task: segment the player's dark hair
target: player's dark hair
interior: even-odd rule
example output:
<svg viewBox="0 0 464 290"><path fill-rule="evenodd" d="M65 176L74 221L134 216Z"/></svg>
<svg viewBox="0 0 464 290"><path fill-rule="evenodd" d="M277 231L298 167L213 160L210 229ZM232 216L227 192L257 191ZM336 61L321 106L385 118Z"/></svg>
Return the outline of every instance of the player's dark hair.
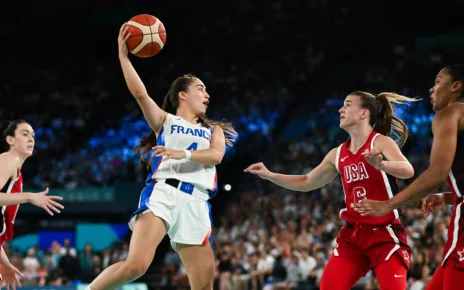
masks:
<svg viewBox="0 0 464 290"><path fill-rule="evenodd" d="M28 124L30 124L28 122L22 119L16 119L18 120L9 121L5 121L0 125L0 129L2 133L2 139L0 143L0 153L2 153L10 150L10 146L7 142L6 139L8 136L15 137L15 132L18 126L19 125L23 123Z"/></svg>
<svg viewBox="0 0 464 290"><path fill-rule="evenodd" d="M394 93L384 92L375 96L369 93L361 91L357 91L349 94L359 96L361 100L361 107L370 111L369 125L374 126L373 130L386 136L395 135L397 144L401 147L406 143L409 134L406 125L402 120L394 115L393 108L394 110L393 103L400 104L405 104L412 102L418 101L421 99L411 98Z"/></svg>
<svg viewBox="0 0 464 290"><path fill-rule="evenodd" d="M461 88L459 97L464 99L464 64L457 64L455 65L450 65L444 68L451 77L453 83L454 82L460 82L461 84Z"/></svg>
<svg viewBox="0 0 464 290"><path fill-rule="evenodd" d="M189 86L193 83L196 78L193 74L186 74L176 79L171 85L168 92L165 97L162 108L165 112L175 115L179 106L179 92L187 92ZM233 127L231 123L226 120L216 121L210 119L205 115L201 115L198 120L204 127L209 128L216 126L221 127L224 132L226 145L232 146L238 134ZM150 152L152 147L156 145L156 134L152 131L145 136L144 136L134 150L140 155L142 160L144 160L145 155ZM153 157L148 164L148 168L150 168L153 160Z"/></svg>

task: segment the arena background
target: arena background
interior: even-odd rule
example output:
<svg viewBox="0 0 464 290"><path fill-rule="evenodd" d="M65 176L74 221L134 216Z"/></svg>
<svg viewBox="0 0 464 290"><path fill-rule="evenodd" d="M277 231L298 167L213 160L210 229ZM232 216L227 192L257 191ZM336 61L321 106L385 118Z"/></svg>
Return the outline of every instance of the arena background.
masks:
<svg viewBox="0 0 464 290"><path fill-rule="evenodd" d="M297 193L278 188L241 171L252 162L263 161L272 170L294 174L306 172L318 164L329 150L345 140L347 134L338 128L338 110L346 94L353 90L390 91L423 98L423 102L396 109L409 126L411 136L403 151L419 174L427 167L431 141L430 124L433 117L428 92L438 71L445 65L464 62L463 1L329 1L325 0L211 1L31 1L7 1L0 5L0 24L1 40L0 119L25 118L36 130L36 150L23 169L25 191L39 191L49 186L52 193L63 196L65 209L61 215L51 217L30 205L21 205L15 224L15 239L5 247L13 263L24 272L23 288L81 289L105 267L126 257L130 232L127 226L128 217L136 208L147 172L131 149L149 129L124 83L117 56L117 35L121 24L137 14L146 13L159 17L167 29L167 43L161 54L149 59L131 58L154 100L160 104L172 80L185 73L193 73L203 80L211 96L208 116L215 118L226 118L233 122L240 134L235 147L229 149L218 171L220 191L212 201L217 267L216 289L258 289L261 282L268 290L275 281L288 279L296 283L299 289L317 289L324 266L333 248L333 240L343 223L338 216L338 209L343 203L343 193L338 179L320 190L309 193ZM450 209L425 218L415 205L404 210L402 216L414 254L408 280L409 289L423 289L441 258ZM154 261L146 275L123 289L188 289L184 271L166 239L159 247ZM369 274L356 285L357 289L376 289L375 277Z"/></svg>

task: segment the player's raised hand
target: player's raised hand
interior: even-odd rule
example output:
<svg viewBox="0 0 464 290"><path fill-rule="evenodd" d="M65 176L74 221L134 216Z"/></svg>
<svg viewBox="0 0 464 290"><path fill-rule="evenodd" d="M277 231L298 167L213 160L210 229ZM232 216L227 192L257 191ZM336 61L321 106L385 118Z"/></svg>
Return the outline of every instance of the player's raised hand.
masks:
<svg viewBox="0 0 464 290"><path fill-rule="evenodd" d="M422 212L426 215L424 216L429 216L431 213L443 208L445 205L445 200L443 195L441 194L432 194L434 195L429 195L422 199Z"/></svg>
<svg viewBox="0 0 464 290"><path fill-rule="evenodd" d="M382 201L368 200L366 199L359 202L355 202L350 205L353 209L361 214L361 216L365 216L369 215L376 216L382 216L387 214L393 210L394 209L390 209L386 201Z"/></svg>
<svg viewBox="0 0 464 290"><path fill-rule="evenodd" d="M261 162L260 163L256 163L251 165L243 171L246 172L247 172L258 175L259 176L264 179L268 179L271 177L272 173L272 172L267 169L265 165Z"/></svg>
<svg viewBox="0 0 464 290"><path fill-rule="evenodd" d="M383 158L382 154L377 150L375 149L371 151L367 150L362 153L362 154L364 157L369 163L370 164L378 170L380 170L382 164Z"/></svg>
<svg viewBox="0 0 464 290"><path fill-rule="evenodd" d="M52 216L54 215L52 211L57 212L55 213L60 213L60 210L57 208L64 209L64 206L54 200L62 200L63 198L59 196L48 196L49 189L47 188L43 191L39 193L30 193L30 203L38 207L42 208Z"/></svg>
<svg viewBox="0 0 464 290"><path fill-rule="evenodd" d="M125 56L128 54L128 50L127 45L126 43L129 38L131 34L129 33L128 32L129 28L127 25L127 23L124 23L121 27L119 32L118 41L119 55L122 56L122 55Z"/></svg>

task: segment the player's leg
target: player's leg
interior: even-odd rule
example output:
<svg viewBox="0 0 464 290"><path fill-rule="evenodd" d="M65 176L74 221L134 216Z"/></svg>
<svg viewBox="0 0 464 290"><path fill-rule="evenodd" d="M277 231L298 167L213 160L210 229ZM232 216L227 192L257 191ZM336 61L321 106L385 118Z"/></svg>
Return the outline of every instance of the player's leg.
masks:
<svg viewBox="0 0 464 290"><path fill-rule="evenodd" d="M374 269L379 285L382 290L391 290L406 289L407 273L407 268L402 259L399 255L395 253L386 261L381 263L377 266Z"/></svg>
<svg viewBox="0 0 464 290"><path fill-rule="evenodd" d="M464 269L454 267L449 261L447 265L443 268L439 267L443 270L443 290L454 290L463 289L464 273Z"/></svg>
<svg viewBox="0 0 464 290"><path fill-rule="evenodd" d="M205 244L207 245L192 245L176 244L176 248L178 252L187 273L190 282L191 290L208 290L213 289L214 275L215 267L213 250L210 243Z"/></svg>
<svg viewBox="0 0 464 290"><path fill-rule="evenodd" d="M342 258L332 255L327 264L322 277L320 289L323 290L348 290L352 288L356 282L364 276L368 271L368 265L366 261L361 259L357 260L346 259Z"/></svg>
<svg viewBox="0 0 464 290"><path fill-rule="evenodd" d="M128 282L135 280L144 274L152 262L157 247L166 234L166 226L163 220L150 212L148 212L138 217L134 225L130 243L128 256L126 260L114 264L103 271L90 285L90 290L115 289Z"/></svg>
<svg viewBox="0 0 464 290"><path fill-rule="evenodd" d="M444 270L441 266L441 265L437 267L434 274L431 279L426 288L426 290L442 290L443 288L444 274Z"/></svg>

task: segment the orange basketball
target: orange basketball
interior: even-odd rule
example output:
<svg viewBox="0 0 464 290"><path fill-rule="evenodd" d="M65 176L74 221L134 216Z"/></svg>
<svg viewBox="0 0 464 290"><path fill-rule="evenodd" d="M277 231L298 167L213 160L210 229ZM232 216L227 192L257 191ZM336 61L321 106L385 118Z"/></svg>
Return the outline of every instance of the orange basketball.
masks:
<svg viewBox="0 0 464 290"><path fill-rule="evenodd" d="M133 54L139 57L145 58L153 56L159 53L162 49L166 41L166 34L165 27L159 19L151 15L145 14L141 14L133 17L126 23L129 28L127 32L132 34L127 41L128 50Z"/></svg>

